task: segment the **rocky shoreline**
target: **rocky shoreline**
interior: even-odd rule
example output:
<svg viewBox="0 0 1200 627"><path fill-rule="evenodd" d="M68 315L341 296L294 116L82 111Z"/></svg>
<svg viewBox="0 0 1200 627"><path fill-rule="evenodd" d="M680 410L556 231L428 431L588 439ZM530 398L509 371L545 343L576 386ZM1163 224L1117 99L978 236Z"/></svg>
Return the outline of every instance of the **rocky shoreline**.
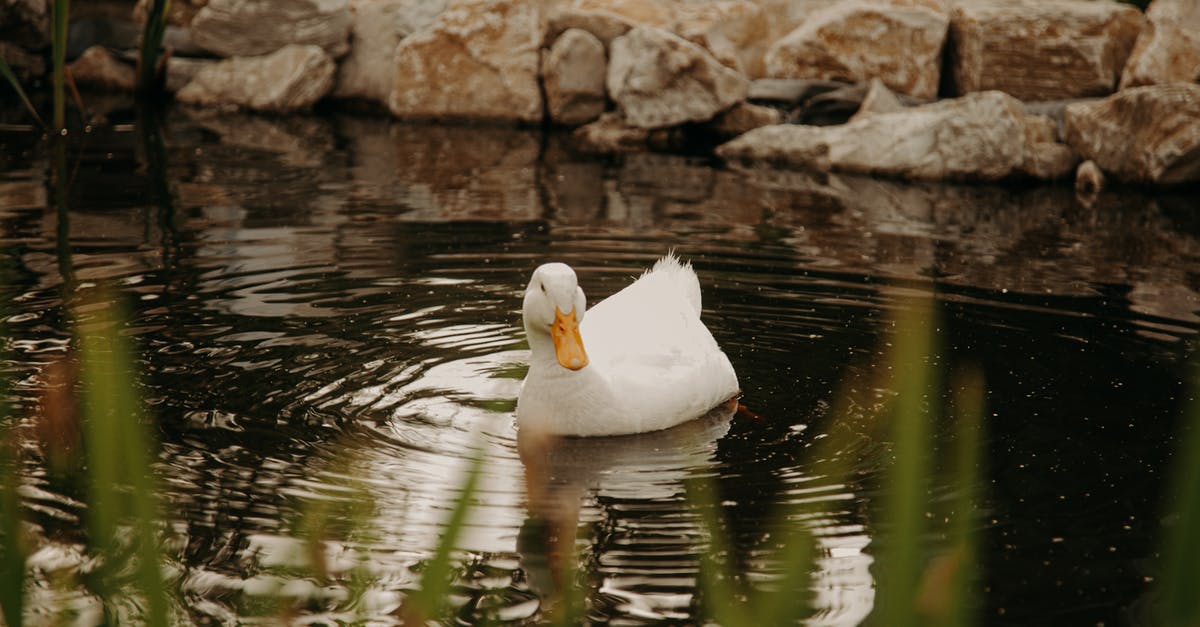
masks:
<svg viewBox="0 0 1200 627"><path fill-rule="evenodd" d="M370 101L399 119L540 124L574 127L578 143L593 151L639 150L669 142L671 137L703 135L726 160L924 180L1078 179L1081 186L1101 187L1106 179L1165 186L1200 181L1200 6L1192 0L1153 0L1145 11L1109 0L423 0L180 0L172 4L167 89L187 105L278 112L305 110L324 98ZM71 65L76 82L131 90L134 70L120 51L93 46ZM3 0L31 34L0 47L0 53L16 67L37 49L41 0Z"/></svg>

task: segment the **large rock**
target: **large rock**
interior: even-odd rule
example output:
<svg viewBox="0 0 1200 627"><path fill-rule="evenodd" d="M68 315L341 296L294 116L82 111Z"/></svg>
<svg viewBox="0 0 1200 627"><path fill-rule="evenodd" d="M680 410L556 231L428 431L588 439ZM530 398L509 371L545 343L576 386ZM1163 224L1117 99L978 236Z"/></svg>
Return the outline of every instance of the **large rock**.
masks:
<svg viewBox="0 0 1200 627"><path fill-rule="evenodd" d="M334 57L340 57L348 51L348 39L352 20L347 0L210 0L207 5L197 12L191 23L193 43L222 57L243 56L247 57L268 54L290 44L315 45L323 48Z"/></svg>
<svg viewBox="0 0 1200 627"><path fill-rule="evenodd" d="M1101 101L1076 103L1067 106L1065 120L1068 143L1086 159L1094 160L1104 171L1126 181L1172 184L1200 180L1200 85L1185 83L1139 87L1121 91Z"/></svg>
<svg viewBox="0 0 1200 627"><path fill-rule="evenodd" d="M607 47L613 39L625 34L637 24L625 17L603 10L590 10L566 7L553 11L547 19L545 42L553 42L564 32L569 29L578 29L588 32L598 39Z"/></svg>
<svg viewBox="0 0 1200 627"><path fill-rule="evenodd" d="M51 4L49 0L0 0L0 42L17 45L29 49L39 49L50 45L50 30Z"/></svg>
<svg viewBox="0 0 1200 627"><path fill-rule="evenodd" d="M955 91L959 94L992 89L1001 90L1023 100L1045 100L1108 95L1116 87L1119 75L1144 23L1142 15L1133 7L1108 0L965 0L952 11L949 43L950 69Z"/></svg>
<svg viewBox="0 0 1200 627"><path fill-rule="evenodd" d="M606 101L605 82L607 65L604 45L598 38L581 29L568 29L557 39L543 57L542 71L546 100L547 112L551 120L557 123L568 125L584 124L598 118L604 110Z"/></svg>
<svg viewBox="0 0 1200 627"><path fill-rule="evenodd" d="M706 51L695 44L656 28L639 26L612 41L607 78L608 92L627 123L642 128L661 128L688 122L705 121L744 99L750 82L745 76L721 64Z"/></svg>
<svg viewBox="0 0 1200 627"><path fill-rule="evenodd" d="M710 2L681 5L678 18L673 25L676 34L709 50L718 61L751 77L760 77L764 74L762 60L769 38L770 25L766 13L761 6L749 0L717 0Z"/></svg>
<svg viewBox="0 0 1200 627"><path fill-rule="evenodd" d="M396 49L394 72L395 81L389 100L389 109L399 118L450 118L529 122L541 121L543 111L542 97L538 82L538 69L542 31L539 0L455 0L430 28L405 38Z"/></svg>
<svg viewBox="0 0 1200 627"><path fill-rule="evenodd" d="M1124 68L1120 83L1121 89L1134 86L1175 82L1195 82L1200 79L1200 3L1195 0L1155 0L1149 5L1146 15L1149 23L1138 38Z"/></svg>
<svg viewBox="0 0 1200 627"><path fill-rule="evenodd" d="M269 55L254 57L235 57L200 69L191 82L177 93L177 99L184 103L210 105L233 105L257 110L278 112L306 109L332 90L336 64L320 46L289 45Z"/></svg>
<svg viewBox="0 0 1200 627"><path fill-rule="evenodd" d="M941 55L949 23L949 15L936 5L913 2L883 2L876 0L847 0L813 12L800 26L771 46L763 57L767 76L782 78L803 78L857 82L878 78L894 91L921 98L936 98L940 79Z"/></svg>
<svg viewBox="0 0 1200 627"><path fill-rule="evenodd" d="M136 80L136 70L133 66L120 60L113 53L103 46L92 46L87 49L74 61L68 66L75 82L81 84L107 89L125 91L131 91L135 88Z"/></svg>
<svg viewBox="0 0 1200 627"><path fill-rule="evenodd" d="M602 11L612 13L636 24L668 28L675 18L675 3L670 0L574 0L571 5L574 9L586 11Z"/></svg>
<svg viewBox="0 0 1200 627"><path fill-rule="evenodd" d="M998 180L1013 177L1059 178L1072 172L1077 160L1068 147L1054 142L1052 123L1046 119L1025 114L1020 101L994 90L890 113L876 113L839 126L821 127L782 125L762 127L719 147L717 152L722 158L779 162L810 168L879 174L913 179Z"/></svg>
<svg viewBox="0 0 1200 627"><path fill-rule="evenodd" d="M386 105L392 90L395 72L394 60L396 47L402 39L433 24L446 5L446 0L349 0L353 19L350 51L339 63L334 95L343 98L357 98L375 101Z"/></svg>

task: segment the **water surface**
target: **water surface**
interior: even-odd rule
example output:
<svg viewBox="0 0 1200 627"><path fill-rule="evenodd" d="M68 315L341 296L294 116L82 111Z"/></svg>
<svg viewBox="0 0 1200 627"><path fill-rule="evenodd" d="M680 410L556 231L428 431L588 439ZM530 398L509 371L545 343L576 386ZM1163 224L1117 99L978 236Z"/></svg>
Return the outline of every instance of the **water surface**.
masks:
<svg viewBox="0 0 1200 627"><path fill-rule="evenodd" d="M812 581L818 625L857 625L873 611L881 536L877 518L889 442L838 410L848 380L870 387L894 338L893 313L923 295L936 300L938 364L948 372L977 367L986 383L981 584L985 624L1141 624L1156 573L1165 474L1177 443L1200 319L1200 229L1192 191L1117 190L1085 206L1068 186L960 187L732 167L698 157L656 154L587 155L558 134L485 127L430 127L343 115L283 118L170 110L160 128L118 109L68 149L69 186L55 187L49 145L23 131L0 133L0 246L11 380L26 451L22 495L37 538L36 562L44 582L81 567L81 492L47 474L39 428L70 386L68 306L94 298L106 284L131 311L125 330L139 346L141 386L162 445L157 464L169 512L171 570L196 624L233 624L280 616L281 598L306 622L402 621L400 605L432 551L470 459L481 455L485 471L456 574L455 614L464 622L536 618L552 581L550 550L517 443L513 412L527 353L519 320L520 295L534 266L552 260L573 264L592 303L614 292L671 248L695 264L704 292L704 318L738 370L746 404L759 417L715 415L678 431L610 441L578 441L544 455L558 516L574 529L592 619L630 623L695 620L698 557L708 544L682 488L688 477L713 478L739 569L751 579L772 573L779 505L807 502L809 514L787 523L811 527L821 548ZM323 544L331 582L313 577L298 535L316 503L327 503L346 521ZM828 476L811 452L829 438L846 443L833 453L853 470L852 481ZM38 597L48 607L67 599L87 615L95 602L77 589ZM936 553L946 540L933 533L927 551ZM954 432L942 428L937 447L948 446Z"/></svg>

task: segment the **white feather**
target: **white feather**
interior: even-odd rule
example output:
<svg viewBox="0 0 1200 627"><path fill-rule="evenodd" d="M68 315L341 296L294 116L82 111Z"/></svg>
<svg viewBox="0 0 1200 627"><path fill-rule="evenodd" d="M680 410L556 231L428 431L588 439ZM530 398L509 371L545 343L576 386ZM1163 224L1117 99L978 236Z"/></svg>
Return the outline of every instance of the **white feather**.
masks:
<svg viewBox="0 0 1200 627"><path fill-rule="evenodd" d="M577 372L559 365L538 321L547 319L542 308L569 310L570 304L551 303L555 293L575 293L574 272L562 263L539 267L526 294L524 316L531 347L530 369L518 400L518 427L560 435L585 436L629 434L665 429L698 417L739 393L737 378L728 359L700 319L701 305L699 281L692 267L669 254L630 285L585 312L580 329L589 364ZM542 284L562 286L549 294L534 287Z"/></svg>

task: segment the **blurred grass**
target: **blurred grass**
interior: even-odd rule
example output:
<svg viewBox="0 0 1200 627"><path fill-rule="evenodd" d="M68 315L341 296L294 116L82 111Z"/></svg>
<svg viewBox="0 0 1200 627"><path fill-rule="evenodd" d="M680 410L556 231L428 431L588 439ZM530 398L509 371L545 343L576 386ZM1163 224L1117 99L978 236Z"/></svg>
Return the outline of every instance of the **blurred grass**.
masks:
<svg viewBox="0 0 1200 627"><path fill-rule="evenodd" d="M167 589L161 573L162 559L159 540L159 526L162 519L157 497L160 492L150 462L156 458L155 446L146 426L133 372L134 356L128 340L119 332L126 317L118 310L120 301L103 292L87 307L88 319L82 322L77 313L75 328L81 363L80 373L84 414L84 441L87 458L88 492L87 522L91 547L99 558L98 578L94 585L100 597L109 600L120 593L132 591L144 605L143 622L152 627L167 625ZM130 566L133 571L132 581L125 580Z"/></svg>
<svg viewBox="0 0 1200 627"><path fill-rule="evenodd" d="M1192 395L1187 404L1182 425L1185 431L1183 444L1176 454L1170 487L1167 493L1168 510L1164 515L1170 525L1165 529L1162 553L1164 561L1162 574L1158 586L1158 624L1167 627L1200 627L1200 529L1200 393L1200 374L1193 377Z"/></svg>
<svg viewBox="0 0 1200 627"><path fill-rule="evenodd" d="M838 452L854 448L850 437L880 437L894 444L883 477L874 554L878 576L876 609L867 622L882 625L970 626L979 622L978 561L985 386L980 372L968 368L943 378L935 337L937 317L931 302L911 302L900 305L889 354L873 385L846 384L835 399L834 420L863 422L815 444L807 454L827 483L849 483L854 465ZM140 624L169 625L172 591L160 572L163 558L158 538L163 518L152 468L155 450L138 397L132 345L120 332L124 315L111 295L102 291L77 309L75 330L80 359L88 485L87 519L91 546L100 566L92 589L107 603L119 596L136 597ZM770 578L753 584L734 568L736 549L725 528L717 483L701 477L687 482L687 495L709 544L700 556L699 595L704 618L725 627L797 624L813 614L811 572L821 555L811 531L801 522L821 513L814 504L787 505L778 512L771 528ZM1155 626L1180 627L1200 625L1200 596L1195 594L1195 582L1200 579L1200 403L1193 398L1186 414L1184 444L1176 458L1162 575L1157 585ZM28 579L17 482L20 472L6 390L0 387L0 596L6 626L23 625L23 595ZM473 505L483 469L482 456L471 460L440 537L423 566L418 588L406 597L401 616L409 625L445 621L453 593L455 552ZM332 470L355 496L346 500L315 500L295 527L296 536L307 543L311 576L325 582L331 573L324 561L324 544L330 537L352 535L366 526L375 507L351 460ZM587 622L582 588L574 584L576 554L564 551L568 564L562 605L543 612L542 620L568 626ZM895 396L877 409L853 416L850 408L870 405L855 399L853 389L893 389ZM357 598L370 584L370 575L362 562L351 583L358 592L349 605L363 609ZM949 497L936 501L929 490L934 483L949 488ZM941 541L931 541L939 519L945 522ZM948 397L946 417L939 411ZM122 622L114 611L109 622Z"/></svg>
<svg viewBox="0 0 1200 627"><path fill-rule="evenodd" d="M51 9L51 33L52 55L51 64L53 109L52 121L54 131L61 131L65 129L65 86L66 64L66 50L68 38L69 0L52 0Z"/></svg>
<svg viewBox="0 0 1200 627"><path fill-rule="evenodd" d="M4 77L14 90L32 117L44 128L45 124L30 100L24 89L10 67L4 59L0 57L0 76Z"/></svg>

